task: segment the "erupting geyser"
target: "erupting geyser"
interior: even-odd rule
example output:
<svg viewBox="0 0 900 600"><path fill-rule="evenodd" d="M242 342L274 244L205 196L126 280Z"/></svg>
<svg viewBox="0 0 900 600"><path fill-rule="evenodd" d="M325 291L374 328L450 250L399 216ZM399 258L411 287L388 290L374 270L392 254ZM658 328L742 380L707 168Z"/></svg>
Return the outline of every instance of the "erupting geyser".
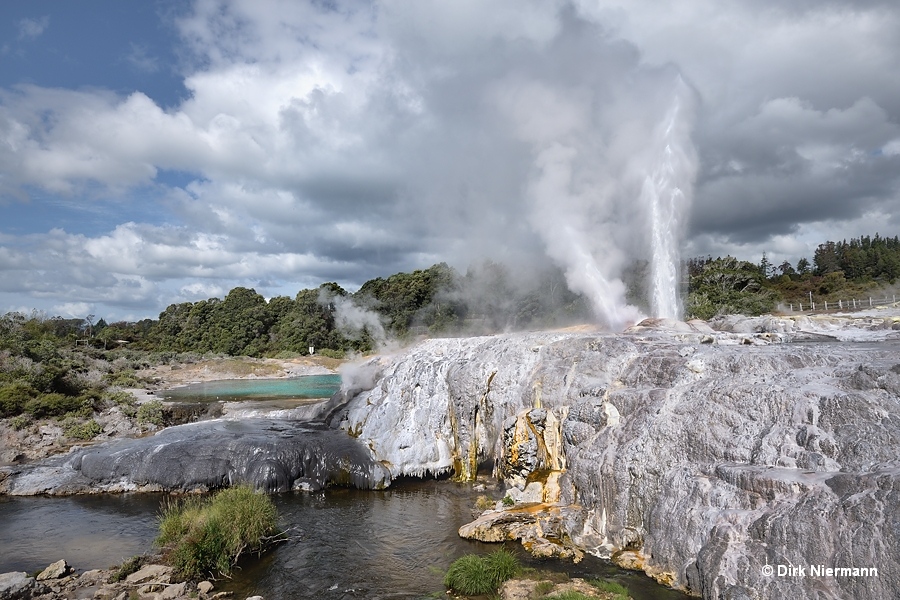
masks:
<svg viewBox="0 0 900 600"><path fill-rule="evenodd" d="M672 98L665 107L651 100L646 102L647 89L629 92L580 129L566 128L551 139L535 138L535 172L528 189L532 205L531 223L546 244L548 255L564 267L569 288L588 297L599 322L616 331L643 318L642 311L628 302L622 272L638 260L647 259L649 270L647 302L653 317L681 319L679 245L683 230L683 217L689 208L697 161L690 138L692 92L679 76L668 80L666 95ZM649 82L653 92L659 89L658 83Z"/></svg>
<svg viewBox="0 0 900 600"><path fill-rule="evenodd" d="M656 129L653 140L656 165L645 177L641 193L641 203L649 208L650 217L652 253L650 262L651 272L650 303L652 315L656 317L678 319L682 317L680 290L680 264L679 245L682 229L681 218L689 208L692 187L696 172L696 161L690 140L689 119L684 115L689 97L684 83L679 76L677 83L678 89L671 107L665 118Z"/></svg>

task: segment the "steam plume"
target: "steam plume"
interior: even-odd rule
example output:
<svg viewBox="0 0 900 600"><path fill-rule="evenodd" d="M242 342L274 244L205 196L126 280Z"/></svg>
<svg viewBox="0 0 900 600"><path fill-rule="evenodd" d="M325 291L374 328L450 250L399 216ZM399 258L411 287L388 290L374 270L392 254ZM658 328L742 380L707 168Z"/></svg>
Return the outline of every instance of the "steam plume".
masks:
<svg viewBox="0 0 900 600"><path fill-rule="evenodd" d="M608 115L596 115L594 126L585 129L603 135L608 139L593 140L573 126L549 139L536 139L533 177L527 188L531 202L531 223L545 244L548 253L565 271L568 287L587 296L599 321L612 329L619 329L642 318L642 311L626 301L626 287L620 276L630 261L647 257L650 262L650 305L653 316L672 318L681 317L679 286L679 244L683 232L682 217L688 211L697 162L690 138L691 116L691 92L678 75L654 90L669 98L668 102L636 102L633 94L624 94Z"/></svg>

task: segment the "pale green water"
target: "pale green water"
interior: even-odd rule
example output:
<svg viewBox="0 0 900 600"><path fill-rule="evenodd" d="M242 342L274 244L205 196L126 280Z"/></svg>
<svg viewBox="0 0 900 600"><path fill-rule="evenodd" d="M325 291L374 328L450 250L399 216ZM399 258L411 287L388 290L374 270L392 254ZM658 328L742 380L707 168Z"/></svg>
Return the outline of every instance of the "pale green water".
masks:
<svg viewBox="0 0 900 600"><path fill-rule="evenodd" d="M199 383L164 391L163 395L166 401L189 402L239 401L262 400L295 400L329 398L340 389L341 377L335 373L324 375L314 375L285 379L257 379L223 380Z"/></svg>

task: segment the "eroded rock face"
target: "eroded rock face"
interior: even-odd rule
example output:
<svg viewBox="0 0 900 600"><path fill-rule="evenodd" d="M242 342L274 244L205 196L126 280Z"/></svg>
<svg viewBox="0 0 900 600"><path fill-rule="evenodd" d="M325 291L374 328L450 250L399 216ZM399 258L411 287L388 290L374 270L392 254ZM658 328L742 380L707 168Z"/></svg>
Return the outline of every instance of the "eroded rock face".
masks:
<svg viewBox="0 0 900 600"><path fill-rule="evenodd" d="M580 518L566 520L566 534L582 548L644 570L664 582L708 598L819 597L893 598L900 585L900 477L900 402L898 382L900 347L895 340L853 346L837 343L773 344L770 332L715 333L688 331L660 335L645 327L629 335L531 334L457 340L429 340L386 365L374 387L353 399L341 423L386 462L393 476L455 471L464 478L473 464L494 464L514 481L532 466L509 454L509 425L538 408L553 412L561 421L562 500L579 509ZM766 576L765 565L823 565L827 567L876 567L878 577L809 577ZM513 448L529 448L529 436L515 434Z"/></svg>

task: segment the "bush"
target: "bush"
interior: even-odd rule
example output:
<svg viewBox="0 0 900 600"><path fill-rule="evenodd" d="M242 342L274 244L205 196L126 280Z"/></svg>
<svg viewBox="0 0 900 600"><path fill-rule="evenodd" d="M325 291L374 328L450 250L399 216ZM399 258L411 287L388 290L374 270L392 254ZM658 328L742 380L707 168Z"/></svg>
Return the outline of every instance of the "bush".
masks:
<svg viewBox="0 0 900 600"><path fill-rule="evenodd" d="M129 406L133 406L137 403L135 397L130 393L123 391L107 391L102 396L102 401L108 405Z"/></svg>
<svg viewBox="0 0 900 600"><path fill-rule="evenodd" d="M23 411L27 401L33 398L37 395L37 391L31 386L25 383L19 382L12 382L0 386L0 417L8 417L18 415Z"/></svg>
<svg viewBox="0 0 900 600"><path fill-rule="evenodd" d="M139 387L142 381L138 379L134 371L129 369L124 370L108 374L103 378L111 385L127 388L132 388Z"/></svg>
<svg viewBox="0 0 900 600"><path fill-rule="evenodd" d="M91 440L102 432L102 428L97 422L92 419L87 421L80 421L72 417L68 417L62 425L64 435L70 438L82 440Z"/></svg>
<svg viewBox="0 0 900 600"><path fill-rule="evenodd" d="M457 592L466 595L479 595L496 593L503 582L513 577L520 572L521 568L516 558L512 553L501 549L485 556L473 555L466 555L453 562L443 580L444 585Z"/></svg>
<svg viewBox="0 0 900 600"><path fill-rule="evenodd" d="M68 413L74 413L80 411L83 407L83 403L82 399L74 396L69 396L59 393L46 393L29 400L25 403L24 410L36 419L55 416L62 416Z"/></svg>
<svg viewBox="0 0 900 600"><path fill-rule="evenodd" d="M152 401L141 404L137 411L137 419L140 424L151 424L162 427L164 421L163 416L163 405L161 401L157 400L152 400Z"/></svg>
<svg viewBox="0 0 900 600"><path fill-rule="evenodd" d="M277 511L270 498L245 486L240 486L223 490L208 498L191 498L167 505L160 518L160 534L156 541L157 545L161 546L168 561L181 575L188 578L209 575L227 575L245 550L262 552L269 543L277 537Z"/></svg>
<svg viewBox="0 0 900 600"><path fill-rule="evenodd" d="M29 416L22 414L20 414L15 416L10 419L10 425L15 431L19 431L29 426L33 422Z"/></svg>

